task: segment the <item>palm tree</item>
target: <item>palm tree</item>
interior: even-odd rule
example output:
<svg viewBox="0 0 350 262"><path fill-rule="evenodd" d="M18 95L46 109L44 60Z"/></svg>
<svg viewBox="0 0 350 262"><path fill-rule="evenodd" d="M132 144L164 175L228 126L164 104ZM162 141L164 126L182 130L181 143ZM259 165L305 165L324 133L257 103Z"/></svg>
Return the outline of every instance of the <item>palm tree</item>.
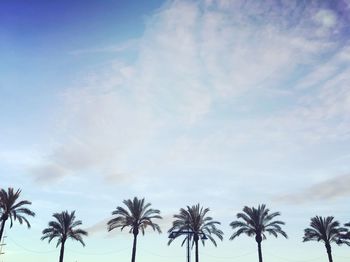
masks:
<svg viewBox="0 0 350 262"><path fill-rule="evenodd" d="M30 228L30 224L25 216L35 216L34 212L23 206L27 205L31 205L31 202L26 200L18 200L22 190L18 189L15 193L13 188L8 188L8 190L0 189L0 219L1 223L0 234L0 241L1 241L6 221L10 218L10 229L13 225L13 220L18 220L19 224L26 223L27 227Z"/></svg>
<svg viewBox="0 0 350 262"><path fill-rule="evenodd" d="M304 233L303 242L312 241L324 242L328 256L329 262L333 262L332 256L331 243L333 242L339 245L344 244L350 245L350 243L345 239L343 239L343 234L347 234L347 228L340 227L340 223L337 221L335 221L333 216L324 217L320 216L316 216L311 218L310 227L312 228L305 228Z"/></svg>
<svg viewBox="0 0 350 262"><path fill-rule="evenodd" d="M348 245L350 245L350 232L348 229L347 231L343 233L342 237L342 241L346 240L345 241L345 243ZM345 224L343 224L345 225L343 226L350 227L350 222Z"/></svg>
<svg viewBox="0 0 350 262"><path fill-rule="evenodd" d="M63 262L64 252L66 240L70 238L73 240L79 241L84 247L85 245L83 240L83 236L87 236L88 234L87 232L79 228L75 228L83 223L81 220L75 220L75 210L70 213L67 211L63 211L60 213L54 213L53 216L57 221L50 221L48 224L49 227L43 230L41 240L48 239L49 244L54 238L58 238L56 246L57 247L61 244L60 251L59 262Z"/></svg>
<svg viewBox="0 0 350 262"><path fill-rule="evenodd" d="M287 238L287 234L282 230L281 225L284 225L285 223L281 221L272 221L275 217L280 215L280 212L268 213L271 211L263 204L258 206L258 208L252 207L252 208L245 206L243 209L243 213L238 213L237 218L244 221L234 221L229 224L234 230L238 228L229 239L232 240L242 234L245 234L249 236L255 236L255 239L258 245L258 252L259 262L263 261L261 245L262 240L266 240L266 232L276 237L280 234L286 238Z"/></svg>
<svg viewBox="0 0 350 262"><path fill-rule="evenodd" d="M174 237L169 240L168 245L176 238L183 234L181 232L190 232L185 239L182 244L187 240L189 241L192 240L192 246L195 245L195 256L196 262L199 262L198 242L200 238L204 246L204 239L209 239L216 246L218 245L213 237L214 236L218 237L221 241L223 238L223 232L215 226L221 224L220 222L214 221L212 217L206 216L209 211L209 208L203 208L198 204L191 207L189 206L185 209L181 208L178 214L174 215L175 221L173 221L173 225L168 232L170 233L174 231L175 232Z"/></svg>
<svg viewBox="0 0 350 262"><path fill-rule="evenodd" d="M132 233L134 237L133 244L131 261L135 262L136 254L137 237L140 231L141 231L144 236L145 230L149 225L154 231L161 233L160 226L152 221L154 219L163 219L160 215L160 211L156 209L148 208L152 205L149 203L145 204L145 198L139 199L135 196L133 200L129 199L122 202L126 205L127 209L118 206L111 214L116 216L110 220L107 224L108 228L108 232L116 228L121 228L122 231L126 227L130 227L129 233Z"/></svg>

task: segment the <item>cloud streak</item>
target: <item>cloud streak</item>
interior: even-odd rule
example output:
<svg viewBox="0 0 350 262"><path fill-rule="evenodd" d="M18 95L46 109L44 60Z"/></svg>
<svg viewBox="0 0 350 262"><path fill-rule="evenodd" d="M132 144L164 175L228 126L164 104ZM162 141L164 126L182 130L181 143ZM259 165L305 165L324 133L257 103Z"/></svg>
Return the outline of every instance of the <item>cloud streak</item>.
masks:
<svg viewBox="0 0 350 262"><path fill-rule="evenodd" d="M345 175L337 176L315 184L303 190L298 193L293 194L289 194L274 198L278 202L292 204L302 204L312 202L328 200L334 200L339 198L346 197L350 195L350 174Z"/></svg>

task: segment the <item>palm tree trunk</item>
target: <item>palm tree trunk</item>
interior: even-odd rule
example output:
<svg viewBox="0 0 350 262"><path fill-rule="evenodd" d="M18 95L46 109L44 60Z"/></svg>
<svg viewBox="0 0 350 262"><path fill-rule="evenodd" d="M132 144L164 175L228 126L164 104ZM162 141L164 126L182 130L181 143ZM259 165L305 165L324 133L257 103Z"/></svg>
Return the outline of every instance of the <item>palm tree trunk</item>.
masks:
<svg viewBox="0 0 350 262"><path fill-rule="evenodd" d="M63 262L64 255L64 251L65 241L64 239L61 244L60 252L59 261L59 262Z"/></svg>
<svg viewBox="0 0 350 262"><path fill-rule="evenodd" d="M330 244L326 244L326 246L325 244L328 256L329 262L333 262L331 248Z"/></svg>
<svg viewBox="0 0 350 262"><path fill-rule="evenodd" d="M262 251L261 245L261 241L259 241L258 244L258 250L259 262L263 262Z"/></svg>
<svg viewBox="0 0 350 262"><path fill-rule="evenodd" d="M134 234L133 246L132 253L132 257L131 262L135 262L136 254L137 239L137 235L135 232Z"/></svg>
<svg viewBox="0 0 350 262"><path fill-rule="evenodd" d="M262 238L261 234L257 233L255 237L255 239L258 245L258 252L259 262L263 262L262 253L261 245L262 239Z"/></svg>
<svg viewBox="0 0 350 262"><path fill-rule="evenodd" d="M5 225L6 220L4 218L1 223L0 236L0 244L2 239L2 238Z"/></svg>
<svg viewBox="0 0 350 262"><path fill-rule="evenodd" d="M195 239L195 261L198 262L199 262L199 258L198 245L198 239Z"/></svg>

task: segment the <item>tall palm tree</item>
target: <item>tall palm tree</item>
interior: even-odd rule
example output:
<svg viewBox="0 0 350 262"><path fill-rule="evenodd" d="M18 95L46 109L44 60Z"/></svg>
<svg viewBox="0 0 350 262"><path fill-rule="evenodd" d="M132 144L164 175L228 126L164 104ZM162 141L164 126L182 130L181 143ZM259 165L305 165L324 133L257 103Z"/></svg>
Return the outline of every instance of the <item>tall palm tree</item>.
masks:
<svg viewBox="0 0 350 262"><path fill-rule="evenodd" d="M192 232L188 234L182 244L187 240L189 241L192 240L192 245L195 244L195 258L196 262L200 261L199 260L198 243L200 238L204 246L204 239L208 239L216 246L218 245L213 237L214 236L218 237L221 241L223 238L223 232L215 226L221 224L220 222L214 221L212 217L207 216L207 213L210 211L209 208L204 208L197 204L198 205L189 206L185 209L181 208L178 214L174 215L175 219L172 226L169 230L169 233L175 231L174 238L169 240L168 245L176 238L182 235L181 231L182 232Z"/></svg>
<svg viewBox="0 0 350 262"><path fill-rule="evenodd" d="M34 212L23 206L27 205L31 205L31 202L27 200L19 200L20 195L22 191L19 189L15 192L13 188L8 188L8 190L0 189L0 219L1 223L0 234L0 240L1 242L6 221L10 218L10 229L13 225L13 221L17 219L20 224L25 223L29 229L31 225L25 216L35 216Z"/></svg>
<svg viewBox="0 0 350 262"><path fill-rule="evenodd" d="M335 243L339 245L342 244L346 244L350 245L350 243L345 239L343 239L343 234L347 234L347 228L340 227L340 223L337 221L335 221L333 216L324 217L320 216L311 217L310 228L305 228L304 233L303 242L312 241L324 242L328 256L329 262L333 261L332 257L331 242Z"/></svg>
<svg viewBox="0 0 350 262"><path fill-rule="evenodd" d="M133 200L129 199L122 202L126 205L127 209L119 206L111 214L116 216L110 220L107 224L108 228L108 232L116 228L121 228L122 231L126 227L130 227L129 233L132 233L134 238L133 242L132 255L131 261L135 262L136 255L137 237L140 231L141 231L144 236L145 230L149 225L154 231L161 233L160 226L152 221L154 219L162 219L159 210L150 208L151 204L149 203L145 204L145 198L139 199L135 196Z"/></svg>
<svg viewBox="0 0 350 262"><path fill-rule="evenodd" d="M234 230L238 228L229 239L232 240L242 234L245 234L249 236L254 236L258 246L258 252L259 262L263 261L262 253L261 242L266 239L266 232L276 237L280 234L286 238L287 238L287 234L282 230L281 225L284 225L285 223L277 220L273 221L275 217L280 215L280 212L268 213L271 211L263 204L258 206L258 208L252 207L252 208L245 206L243 209L243 213L238 213L237 218L243 221L234 221L229 224Z"/></svg>
<svg viewBox="0 0 350 262"><path fill-rule="evenodd" d="M83 240L83 236L87 236L88 234L87 232L81 229L76 227L82 224L82 220L75 220L75 210L70 213L67 211L63 211L60 213L54 213L53 216L57 221L50 221L48 224L49 227L43 230L41 240L48 239L49 244L54 238L58 238L56 246L57 247L61 244L60 251L59 262L63 262L65 245L67 239L71 238L70 239L78 241L84 246L86 245Z"/></svg>

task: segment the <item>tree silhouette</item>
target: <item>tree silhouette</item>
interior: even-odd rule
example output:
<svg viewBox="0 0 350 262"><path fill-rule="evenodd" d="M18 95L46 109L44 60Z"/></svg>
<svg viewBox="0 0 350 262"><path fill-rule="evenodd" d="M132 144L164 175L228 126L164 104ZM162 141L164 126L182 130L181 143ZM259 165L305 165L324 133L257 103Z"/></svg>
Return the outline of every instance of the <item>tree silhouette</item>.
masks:
<svg viewBox="0 0 350 262"><path fill-rule="evenodd" d="M29 229L30 228L30 224L26 217L27 216L35 216L34 212L23 206L27 205L31 205L31 202L27 200L19 200L20 195L22 190L18 189L15 193L13 188L8 188L8 190L0 189L0 219L1 223L0 234L0 240L1 242L6 221L10 218L10 229L13 225L13 221L17 219L20 224L25 223Z"/></svg>
<svg viewBox="0 0 350 262"><path fill-rule="evenodd" d="M200 238L204 246L204 239L207 238L216 246L218 245L213 237L214 236L218 237L221 241L223 238L223 232L216 227L221 222L214 221L212 217L206 216L209 211L209 208L203 208L198 204L191 207L189 206L185 209L181 208L178 214L174 215L175 220L173 222L173 226L169 229L169 233L175 230L179 232L184 231L189 231L193 233L188 234L182 244L189 238L195 246L195 258L196 262L199 262L198 242ZM168 246L176 238L182 234L177 232L174 236L174 239L169 239Z"/></svg>
<svg viewBox="0 0 350 262"><path fill-rule="evenodd" d="M237 229L230 238L230 241L242 234L245 234L249 236L255 236L255 239L258 245L258 252L259 262L263 261L261 244L262 240L266 240L266 232L276 237L280 234L286 238L287 238L287 234L282 230L281 225L284 225L285 223L281 221L273 220L273 219L281 214L279 212L269 213L270 211L264 204L257 207L259 208L252 207L252 208L245 206L243 209L243 213L238 213L237 218L243 221L234 221L229 224L234 230Z"/></svg>
<svg viewBox="0 0 350 262"><path fill-rule="evenodd" d="M304 233L303 242L311 241L324 242L325 246L328 256L329 262L333 262L332 256L331 243L335 243L339 245L344 244L350 244L347 240L343 238L343 234L346 234L347 230L346 228L340 227L340 223L337 221L335 221L333 216L324 217L320 216L311 217L310 228L305 228Z"/></svg>
<svg viewBox="0 0 350 262"><path fill-rule="evenodd" d="M78 241L84 246L86 245L83 240L83 236L87 236L88 234L87 232L81 229L76 229L76 227L82 224L82 220L75 220L75 210L70 213L68 211L64 211L60 213L54 213L53 216L57 221L50 221L48 224L49 227L43 230L41 240L48 239L49 244L54 238L57 238L57 242L56 247L61 246L60 251L59 262L63 262L65 245L67 239L71 238L70 239Z"/></svg>
<svg viewBox="0 0 350 262"><path fill-rule="evenodd" d="M348 229L346 232L342 233L341 241L344 241L345 244L350 245L350 232ZM350 222L345 224L344 225L344 226L349 227L350 227Z"/></svg>
<svg viewBox="0 0 350 262"><path fill-rule="evenodd" d="M130 227L129 233L132 233L134 237L133 244L131 261L135 262L136 255L137 237L140 231L141 231L144 236L145 230L149 225L154 231L161 233L160 226L152 221L154 219L163 219L160 215L160 210L148 208L152 205L149 203L145 204L145 199L139 199L135 196L134 199L125 200L122 202L126 205L127 209L118 206L111 214L117 216L113 218L107 223L108 228L108 232L116 228L121 228L122 231L126 227Z"/></svg>

